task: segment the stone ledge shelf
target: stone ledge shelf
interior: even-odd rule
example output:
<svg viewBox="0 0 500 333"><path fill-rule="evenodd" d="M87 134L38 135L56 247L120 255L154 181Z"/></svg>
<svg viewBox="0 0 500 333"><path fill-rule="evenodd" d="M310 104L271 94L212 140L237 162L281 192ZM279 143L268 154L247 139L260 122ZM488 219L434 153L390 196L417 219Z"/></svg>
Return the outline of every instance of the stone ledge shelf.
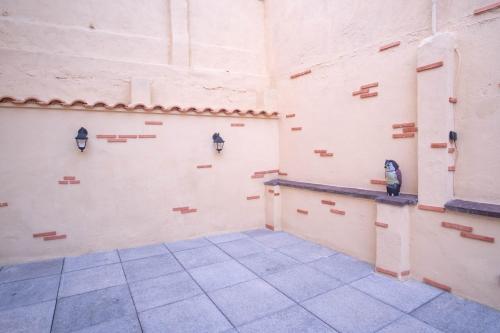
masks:
<svg viewBox="0 0 500 333"><path fill-rule="evenodd" d="M414 205L418 203L418 198L416 195L406 194L402 194L397 197L391 197L387 196L386 192L344 187L335 186L302 182L280 179L274 179L264 183L265 185L272 186L282 186L321 192L323 192L350 196L354 197L374 200L381 203L399 206L410 205Z"/></svg>
<svg viewBox="0 0 500 333"><path fill-rule="evenodd" d="M479 215L497 218L500 218L500 205L483 203L456 199L450 201L445 204L445 208L448 210L471 214Z"/></svg>

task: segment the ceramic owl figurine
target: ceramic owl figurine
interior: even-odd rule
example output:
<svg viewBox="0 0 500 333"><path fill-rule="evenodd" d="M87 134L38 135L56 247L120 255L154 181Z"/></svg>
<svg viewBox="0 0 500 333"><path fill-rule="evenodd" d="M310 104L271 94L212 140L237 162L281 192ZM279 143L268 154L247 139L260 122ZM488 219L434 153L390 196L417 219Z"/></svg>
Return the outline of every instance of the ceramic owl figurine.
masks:
<svg viewBox="0 0 500 333"><path fill-rule="evenodd" d="M397 163L393 160L385 160L385 175L387 194L389 196L399 196L400 190L402 183L402 174Z"/></svg>

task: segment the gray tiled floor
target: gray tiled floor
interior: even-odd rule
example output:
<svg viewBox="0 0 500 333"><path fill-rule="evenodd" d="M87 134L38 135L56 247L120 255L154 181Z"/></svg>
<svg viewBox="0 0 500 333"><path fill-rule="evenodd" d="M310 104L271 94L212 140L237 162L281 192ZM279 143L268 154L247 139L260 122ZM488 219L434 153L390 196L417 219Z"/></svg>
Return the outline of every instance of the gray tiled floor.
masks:
<svg viewBox="0 0 500 333"><path fill-rule="evenodd" d="M500 332L500 312L474 302L468 301L415 281L400 282L374 273L372 265L283 232L276 232L260 229L250 231L91 254L75 257L2 267L0 271L0 331L12 333L25 332L135 333L144 332L220 332L224 333L335 332L426 333L449 332Z"/></svg>

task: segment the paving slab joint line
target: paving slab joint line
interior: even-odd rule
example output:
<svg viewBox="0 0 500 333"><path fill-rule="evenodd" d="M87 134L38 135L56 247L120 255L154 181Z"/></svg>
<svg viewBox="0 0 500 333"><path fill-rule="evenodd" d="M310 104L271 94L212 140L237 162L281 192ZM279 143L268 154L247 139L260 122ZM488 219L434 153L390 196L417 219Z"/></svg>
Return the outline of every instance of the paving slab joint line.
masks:
<svg viewBox="0 0 500 333"><path fill-rule="evenodd" d="M163 243L164 246L167 250L184 270L194 282L200 289L205 296L209 299L216 308L224 317L232 327L232 328L236 330L236 326L226 315L217 305L210 297L208 294L194 278L191 274L177 258L174 254L174 253L169 250L165 243ZM204 266L199 266L202 267Z"/></svg>
<svg viewBox="0 0 500 333"><path fill-rule="evenodd" d="M392 321L391 321L385 325L384 325L374 332L379 332L385 328L389 326L395 322L399 320L404 317L404 316L408 314L403 312L403 314L397 318Z"/></svg>
<svg viewBox="0 0 500 333"><path fill-rule="evenodd" d="M33 280L41 278L44 278L54 276L61 275L61 273L58 273L54 274L46 275L35 277L24 279L22 279L11 281L0 282L0 285L6 284L14 282L19 282Z"/></svg>
<svg viewBox="0 0 500 333"><path fill-rule="evenodd" d="M62 279L62 274L65 262L65 258L63 256L61 268L59 275L59 280L58 287L56 295L56 298L53 311L51 323L50 332L53 332L53 326L56 312L59 298L59 292Z"/></svg>
<svg viewBox="0 0 500 333"><path fill-rule="evenodd" d="M426 302L422 304L407 314L409 315L416 319L417 319L421 321L423 320L417 318L413 316L413 313L419 309L433 301L435 299L442 295L445 291L440 290L440 292L434 297L430 299ZM432 287L434 288L439 290L438 288ZM430 325L429 322L428 324Z"/></svg>

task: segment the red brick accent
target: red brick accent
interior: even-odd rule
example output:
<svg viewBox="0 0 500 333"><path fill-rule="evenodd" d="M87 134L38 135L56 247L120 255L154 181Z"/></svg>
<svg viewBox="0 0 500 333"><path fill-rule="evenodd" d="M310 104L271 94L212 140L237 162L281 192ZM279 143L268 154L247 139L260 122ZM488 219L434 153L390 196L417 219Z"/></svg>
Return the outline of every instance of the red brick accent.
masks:
<svg viewBox="0 0 500 333"><path fill-rule="evenodd" d="M457 98L453 97L449 97L449 102L453 104L456 104L457 102Z"/></svg>
<svg viewBox="0 0 500 333"><path fill-rule="evenodd" d="M182 210L181 213L182 214L194 213L197 212L197 209L191 208L190 209Z"/></svg>
<svg viewBox="0 0 500 333"><path fill-rule="evenodd" d="M175 212L179 211L188 210L189 208L189 206L184 206L182 207L176 207L171 210Z"/></svg>
<svg viewBox="0 0 500 333"><path fill-rule="evenodd" d="M479 8L475 10L474 11L474 15L479 15L491 10L498 9L496 8L500 8L500 2L496 2L489 5Z"/></svg>
<svg viewBox="0 0 500 333"><path fill-rule="evenodd" d="M274 196L280 196L280 193L274 193Z"/></svg>
<svg viewBox="0 0 500 333"><path fill-rule="evenodd" d="M347 214L344 212L346 211L341 210L333 209L334 208L330 209L330 212L334 214L343 215Z"/></svg>
<svg viewBox="0 0 500 333"><path fill-rule="evenodd" d="M295 114L286 114L286 116L284 117L288 118L292 118L296 116Z"/></svg>
<svg viewBox="0 0 500 333"><path fill-rule="evenodd" d="M415 133L397 133L392 135L393 139L409 138L413 138L415 135Z"/></svg>
<svg viewBox="0 0 500 333"><path fill-rule="evenodd" d="M416 71L419 72L420 72L432 69L441 67L444 64L443 61L438 61L440 62L437 62L422 66L418 67L417 67Z"/></svg>
<svg viewBox="0 0 500 333"><path fill-rule="evenodd" d="M452 172L456 171L456 170L455 166L448 166L448 171Z"/></svg>
<svg viewBox="0 0 500 333"><path fill-rule="evenodd" d="M251 176L252 179L263 178L264 176L264 174L255 174Z"/></svg>
<svg viewBox="0 0 500 333"><path fill-rule="evenodd" d="M266 228L271 230L274 231L274 226L267 224L265 226Z"/></svg>
<svg viewBox="0 0 500 333"><path fill-rule="evenodd" d="M370 180L371 185L372 184L379 185L385 185L387 184L386 180L381 180L374 179Z"/></svg>
<svg viewBox="0 0 500 333"><path fill-rule="evenodd" d="M302 129L302 127L292 127L291 130L294 131L301 131Z"/></svg>
<svg viewBox="0 0 500 333"><path fill-rule="evenodd" d="M400 41L395 41L397 42L394 42L384 45L379 48L379 52L381 52L391 48L396 47L400 45Z"/></svg>
<svg viewBox="0 0 500 333"><path fill-rule="evenodd" d="M56 231L50 231L48 232L34 233L33 236L33 238L45 237L50 236L55 236L57 234Z"/></svg>
<svg viewBox="0 0 500 333"><path fill-rule="evenodd" d="M333 153L322 153L321 152L320 157L333 157Z"/></svg>
<svg viewBox="0 0 500 333"><path fill-rule="evenodd" d="M107 141L110 143L126 143L127 141L127 139L108 139Z"/></svg>
<svg viewBox="0 0 500 333"><path fill-rule="evenodd" d="M43 241L57 240L62 239L66 239L67 236L64 233L63 235L59 235L49 236L42 238L45 240Z"/></svg>
<svg viewBox="0 0 500 333"><path fill-rule="evenodd" d="M119 135L118 138L123 139L137 139L138 136L136 135Z"/></svg>
<svg viewBox="0 0 500 333"><path fill-rule="evenodd" d="M430 147L433 148L447 148L447 143L431 143Z"/></svg>
<svg viewBox="0 0 500 333"><path fill-rule="evenodd" d="M72 180L68 182L70 183L68 184L80 184L80 180Z"/></svg>
<svg viewBox="0 0 500 333"><path fill-rule="evenodd" d="M398 274L395 272L385 269L384 269L380 267L375 267L376 271L380 273L381 273L395 277L398 277Z"/></svg>
<svg viewBox="0 0 500 333"><path fill-rule="evenodd" d="M278 172L278 175L281 176L287 176L288 174L289 173L282 172Z"/></svg>
<svg viewBox="0 0 500 333"><path fill-rule="evenodd" d="M138 135L138 138L141 139L152 138L156 138L156 135L154 134L145 134L141 135Z"/></svg>
<svg viewBox="0 0 500 333"><path fill-rule="evenodd" d="M69 180L67 181L71 180L75 180L77 178L74 176L65 176L64 175L63 180Z"/></svg>
<svg viewBox="0 0 500 333"><path fill-rule="evenodd" d="M448 286L437 282L425 277L423 278L423 282L434 287L441 289L448 292L451 292L451 287Z"/></svg>
<svg viewBox="0 0 500 333"><path fill-rule="evenodd" d="M161 121L145 121L145 125L163 125L163 122Z"/></svg>
<svg viewBox="0 0 500 333"><path fill-rule="evenodd" d="M294 79L299 77L302 76L312 73L312 72L309 68L308 70L298 73L294 74L290 76L290 79Z"/></svg>
<svg viewBox="0 0 500 333"><path fill-rule="evenodd" d="M268 193L269 193L273 194L274 192L274 190L270 189L269 188Z"/></svg>
<svg viewBox="0 0 500 333"><path fill-rule="evenodd" d="M210 164L206 164L208 165L197 165L197 168L200 169L208 168L212 168L212 165Z"/></svg>
<svg viewBox="0 0 500 333"><path fill-rule="evenodd" d="M243 123L231 123L231 127L243 127L246 125Z"/></svg>
<svg viewBox="0 0 500 333"><path fill-rule="evenodd" d="M439 207L427 205L423 205L419 204L418 207L418 209L423 210L436 212L443 213L445 212L445 208L443 207Z"/></svg>
<svg viewBox="0 0 500 333"><path fill-rule="evenodd" d="M7 207L8 205L8 203L6 202L1 202L0 205L0 207Z"/></svg>
<svg viewBox="0 0 500 333"><path fill-rule="evenodd" d="M416 127L406 127L402 129L403 133L417 132L418 130L418 128Z"/></svg>
<svg viewBox="0 0 500 333"><path fill-rule="evenodd" d="M366 84L361 86L360 88L361 90L366 89L372 88L374 87L378 87L378 82L373 82L375 83Z"/></svg>
<svg viewBox="0 0 500 333"><path fill-rule="evenodd" d="M367 93L369 92L369 89L360 89L360 90L352 92L352 96L355 96Z"/></svg>
<svg viewBox="0 0 500 333"><path fill-rule="evenodd" d="M321 200L321 203L325 205L328 205L333 206L337 203L336 202L329 200Z"/></svg>
<svg viewBox="0 0 500 333"><path fill-rule="evenodd" d="M473 230L473 228L471 227L453 223L442 221L441 224L442 227L446 228L453 229L466 232L472 232Z"/></svg>
<svg viewBox="0 0 500 333"><path fill-rule="evenodd" d="M378 92L373 92L371 93L365 93L360 95L360 98L364 99L365 98L375 97L378 96Z"/></svg>
<svg viewBox="0 0 500 333"><path fill-rule="evenodd" d="M65 185L69 183L69 181L58 181L58 184Z"/></svg>
<svg viewBox="0 0 500 333"><path fill-rule="evenodd" d="M116 135L96 135L96 138L99 139L113 139L117 137Z"/></svg>
<svg viewBox="0 0 500 333"><path fill-rule="evenodd" d="M307 215L308 213L308 211L306 210L300 209L295 210L298 211L296 212L302 214Z"/></svg>
<svg viewBox="0 0 500 333"><path fill-rule="evenodd" d="M468 232L461 231L463 232L460 233L461 237L468 238L481 241L492 243L494 243L495 239L495 238L487 236L479 235Z"/></svg>
<svg viewBox="0 0 500 333"><path fill-rule="evenodd" d="M256 196L247 196L246 199L249 200L253 200L258 199L261 197L258 195L254 195Z"/></svg>
<svg viewBox="0 0 500 333"><path fill-rule="evenodd" d="M402 128L411 127L415 127L415 123L413 122L409 123L403 123L393 124L392 127L393 129Z"/></svg>
<svg viewBox="0 0 500 333"><path fill-rule="evenodd" d="M273 170L257 171L253 173L255 174L266 174L277 173L280 171L277 169L271 169Z"/></svg>
<svg viewBox="0 0 500 333"><path fill-rule="evenodd" d="M375 222L375 226L383 228L388 228L389 225L385 223L379 222Z"/></svg>
<svg viewBox="0 0 500 333"><path fill-rule="evenodd" d="M318 154L322 153L326 153L328 151L324 149L316 149L315 148L314 153Z"/></svg>
<svg viewBox="0 0 500 333"><path fill-rule="evenodd" d="M448 148L448 153L454 153L455 152L455 148Z"/></svg>
<svg viewBox="0 0 500 333"><path fill-rule="evenodd" d="M400 274L402 277L410 275L410 270L407 270L400 273Z"/></svg>

